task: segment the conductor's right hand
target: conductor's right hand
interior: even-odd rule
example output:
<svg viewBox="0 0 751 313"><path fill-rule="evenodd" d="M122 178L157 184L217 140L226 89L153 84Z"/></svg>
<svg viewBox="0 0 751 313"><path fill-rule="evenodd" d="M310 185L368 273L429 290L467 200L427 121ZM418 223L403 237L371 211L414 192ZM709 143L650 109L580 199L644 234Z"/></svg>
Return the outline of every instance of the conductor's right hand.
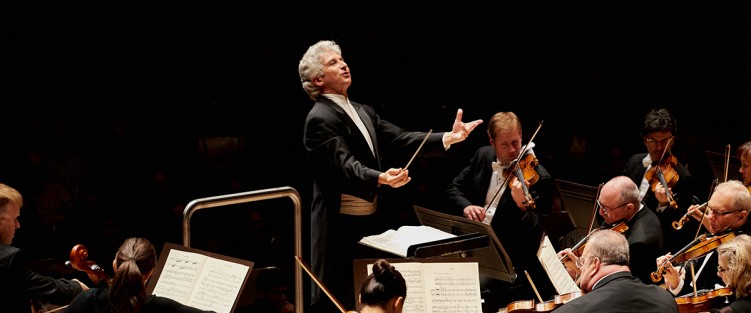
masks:
<svg viewBox="0 0 751 313"><path fill-rule="evenodd" d="M379 173L378 181L379 185L388 185L394 188L398 188L405 185L411 181L408 170L403 170L399 168L392 168L380 174Z"/></svg>
<svg viewBox="0 0 751 313"><path fill-rule="evenodd" d="M474 205L470 205L466 207L465 207L463 211L464 216L472 220L481 222L485 219L486 215L486 211L484 207Z"/></svg>

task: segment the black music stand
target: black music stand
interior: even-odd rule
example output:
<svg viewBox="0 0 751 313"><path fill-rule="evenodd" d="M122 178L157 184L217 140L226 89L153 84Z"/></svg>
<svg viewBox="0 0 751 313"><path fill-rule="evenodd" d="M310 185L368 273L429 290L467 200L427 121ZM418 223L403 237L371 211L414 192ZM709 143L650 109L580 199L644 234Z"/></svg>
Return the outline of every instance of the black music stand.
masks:
<svg viewBox="0 0 751 313"><path fill-rule="evenodd" d="M486 246L474 249L469 249L461 254L462 256L478 258L479 270L481 274L506 282L513 282L517 277L510 259L498 238L493 230L489 225L460 216L447 214L431 210L416 205L413 206L420 223L425 226L429 226L461 237L465 235L474 236L478 238L487 237L493 243Z"/></svg>

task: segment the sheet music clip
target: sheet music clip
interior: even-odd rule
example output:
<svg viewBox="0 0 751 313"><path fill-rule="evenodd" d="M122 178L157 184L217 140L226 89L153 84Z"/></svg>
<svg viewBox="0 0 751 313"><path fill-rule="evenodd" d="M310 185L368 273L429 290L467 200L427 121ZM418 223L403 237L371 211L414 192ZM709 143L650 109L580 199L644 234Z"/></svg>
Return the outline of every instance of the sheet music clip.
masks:
<svg viewBox="0 0 751 313"><path fill-rule="evenodd" d="M466 252L473 250L489 247L491 243L490 239L487 235L479 233L470 233L451 238L450 238L413 245L408 248L407 255L410 258L426 258L452 256L466 257Z"/></svg>

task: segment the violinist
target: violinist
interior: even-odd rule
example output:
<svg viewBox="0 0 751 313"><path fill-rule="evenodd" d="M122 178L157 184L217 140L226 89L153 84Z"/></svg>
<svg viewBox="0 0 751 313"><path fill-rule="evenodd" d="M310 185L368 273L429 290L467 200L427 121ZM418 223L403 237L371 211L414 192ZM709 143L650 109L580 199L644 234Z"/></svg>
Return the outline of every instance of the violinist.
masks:
<svg viewBox="0 0 751 313"><path fill-rule="evenodd" d="M11 246L16 230L21 227L18 219L20 215L20 210L23 205L23 197L17 190L7 185L0 183L0 275L2 283L0 283L0 304L3 312L31 312L32 307L30 301L34 300L46 303L60 305L66 305L77 295L89 287L76 279L66 279L49 277L36 272L27 266L27 260L24 253L18 248Z"/></svg>
<svg viewBox="0 0 751 313"><path fill-rule="evenodd" d="M155 248L149 241L143 238L136 238L132 237L125 240L119 248L112 263L115 272L111 285L107 288L92 288L85 292L78 295L69 306L65 309L65 313L79 312L96 313L100 312L115 313L163 312L197 313L214 311L206 311L182 304L170 298L154 295L147 295L146 290L146 284L153 273L156 266L157 257Z"/></svg>
<svg viewBox="0 0 751 313"><path fill-rule="evenodd" d="M551 212L554 189L554 181L544 166L537 162L524 162L530 159L536 159L531 140L527 145L523 142L522 125L518 116L512 112L500 112L493 115L488 124L487 130L489 145L479 148L469 162L450 183L444 193L445 211L460 214L470 219L490 224L509 256L517 273L528 271L542 297L551 298L555 292L536 255L543 234L542 221ZM528 280L519 279L510 284L496 280L481 278L481 289L490 292L490 299L485 299L486 311L495 311L513 301L524 299L533 299L537 296ZM513 173L514 161L524 155L523 166L534 169L534 178L521 181ZM527 187L531 199L526 196L523 187ZM522 145L528 146L522 155ZM534 208L529 204L534 201Z"/></svg>
<svg viewBox="0 0 751 313"><path fill-rule="evenodd" d="M402 313L404 306L404 302L407 295L407 289L406 282L401 273L385 259L379 259L373 264L372 273L368 275L362 284L359 296L360 309L359 313Z"/></svg>
<svg viewBox="0 0 751 313"><path fill-rule="evenodd" d="M751 312L751 236L745 234L741 234L733 239L729 242L724 243L717 247L718 259L717 275L722 278L724 284L734 290L734 294L735 298L730 305L720 308L714 312L727 313L736 313Z"/></svg>
<svg viewBox="0 0 751 313"><path fill-rule="evenodd" d="M648 285L644 284L630 273L629 262L634 258L629 256L630 246L624 235L612 230L606 229L591 234L582 254L582 258L577 258L576 265L581 270L581 277L578 281L579 286L585 294L557 308L552 312L561 313L572 312L576 313L601 312L617 313L622 312L653 312L657 313L678 312L678 306L670 293L654 285Z"/></svg>
<svg viewBox="0 0 751 313"><path fill-rule="evenodd" d="M749 233L749 227L747 219L751 206L751 195L740 181L730 180L717 185L706 206L702 223L707 232L706 237L710 238L730 233L736 234ZM680 264L672 264L666 267L663 276L666 288L677 296L691 293L695 290L712 290L722 286L723 282L713 271L718 265L717 255L714 251L710 251L701 256ZM658 269L674 257L672 252L660 257L656 260ZM701 205L695 205L688 207L690 211L701 209ZM693 263L693 279L691 274L692 270L691 263ZM694 279L696 283L696 289L693 284Z"/></svg>
<svg viewBox="0 0 751 313"><path fill-rule="evenodd" d="M621 222L625 222L627 228L623 233L627 240L629 247L629 267L632 275L647 284L652 284L650 275L654 268L653 260L660 255L662 240L662 233L658 219L654 212L639 201L639 189L627 176L618 176L611 179L603 185L597 202L599 215L604 219L601 229L608 229ZM558 253L559 257L568 256L564 263L569 273L575 280L580 277L581 273L575 265L576 260L580 258L566 248ZM587 241L585 248L590 245Z"/></svg>
<svg viewBox="0 0 751 313"><path fill-rule="evenodd" d="M749 140L740 145L737 149L737 156L740 161L741 165L738 172L742 175L743 183L746 187L751 188L751 140ZM748 190L751 191L751 189Z"/></svg>
<svg viewBox="0 0 751 313"><path fill-rule="evenodd" d="M639 186L640 198L645 205L656 213L661 223L664 241L662 252L675 251L694 237L689 229L693 227L687 226L680 230L676 230L671 226L672 222L678 220L686 213L685 209L695 202L694 198L697 194L697 186L688 168L671 152L677 137L678 124L673 115L666 109L651 109L644 117L641 133L647 152L634 154L629 158L624 167L623 174L629 177ZM667 184L667 189L661 180L661 176Z"/></svg>

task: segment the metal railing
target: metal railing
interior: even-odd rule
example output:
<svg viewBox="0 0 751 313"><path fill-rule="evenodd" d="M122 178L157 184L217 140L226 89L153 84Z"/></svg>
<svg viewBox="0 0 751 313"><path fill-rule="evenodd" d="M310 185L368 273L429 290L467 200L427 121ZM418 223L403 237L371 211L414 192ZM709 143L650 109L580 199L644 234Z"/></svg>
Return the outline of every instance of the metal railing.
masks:
<svg viewBox="0 0 751 313"><path fill-rule="evenodd" d="M293 187L279 187L274 188L237 193L204 198L196 199L190 202L183 211L183 246L190 247L190 221L192 216L196 211L211 208L218 208L231 205L259 201L287 197L294 203L294 229L295 235L294 252L296 256L302 256L301 215L301 199L298 192ZM302 270L299 266L295 266L295 313L302 313L304 305L303 299Z"/></svg>

